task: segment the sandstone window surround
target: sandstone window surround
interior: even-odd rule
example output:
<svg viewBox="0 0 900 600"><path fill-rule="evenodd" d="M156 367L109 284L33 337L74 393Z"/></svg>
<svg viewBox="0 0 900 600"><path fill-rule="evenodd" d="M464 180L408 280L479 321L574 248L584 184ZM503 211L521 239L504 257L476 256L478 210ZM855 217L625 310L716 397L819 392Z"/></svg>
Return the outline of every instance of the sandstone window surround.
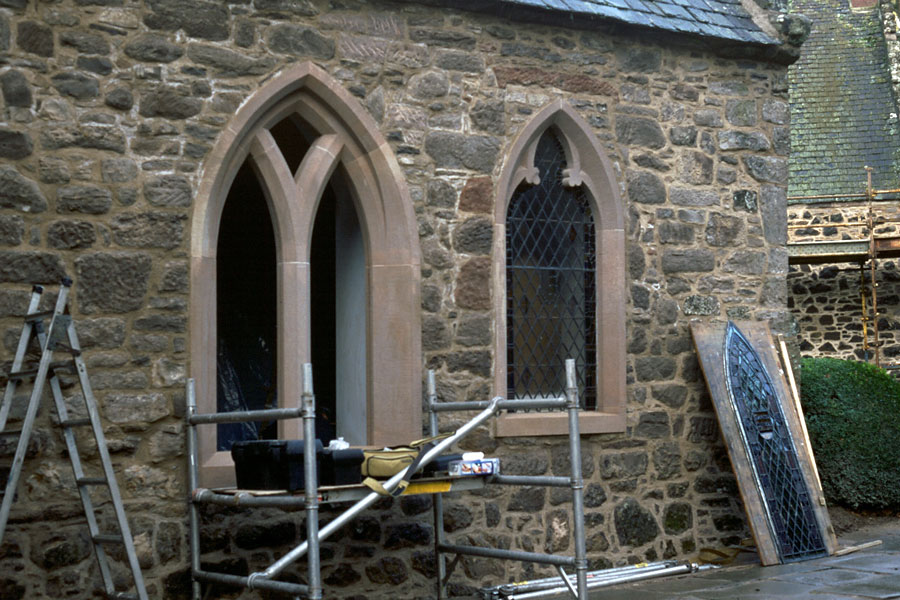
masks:
<svg viewBox="0 0 900 600"><path fill-rule="evenodd" d="M192 219L191 282L191 372L195 379L199 412L216 411L216 253L220 219L230 187L242 165L248 161L263 189L274 229L277 266L277 393L280 407L299 403L301 365L310 361L310 246L319 203L336 172L353 202L362 236L365 256L365 444L379 446L407 442L421 435L420 249L412 203L396 158L368 113L324 70L308 62L292 66L274 77L247 100L220 136L204 165ZM216 451L216 426L204 426L200 431L201 486L233 485L234 472L229 452ZM294 115L317 135L293 173L271 130ZM295 439L302 437L299 421L280 421L279 438Z"/></svg>
<svg viewBox="0 0 900 600"><path fill-rule="evenodd" d="M542 175L534 163L538 144L548 129L558 139L565 155L563 186L581 189L593 213L596 257L595 285L596 297L594 319L596 342L596 407L581 414L580 431L586 434L625 431L625 273L624 208L612 165L589 126L565 100L558 100L543 108L518 135L509 152L498 183L494 217L494 289L493 298L496 328L494 353L495 359L494 394L507 396L506 232L507 208L520 186L538 184ZM563 435L567 430L566 415L528 412L505 414L497 419L496 434L500 436Z"/></svg>

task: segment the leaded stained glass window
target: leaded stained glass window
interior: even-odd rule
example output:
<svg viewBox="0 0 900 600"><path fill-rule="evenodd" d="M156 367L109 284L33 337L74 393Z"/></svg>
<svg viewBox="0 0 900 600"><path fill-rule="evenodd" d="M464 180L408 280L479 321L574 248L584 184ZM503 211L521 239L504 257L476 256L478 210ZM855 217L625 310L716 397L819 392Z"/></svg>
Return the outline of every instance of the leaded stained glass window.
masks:
<svg viewBox="0 0 900 600"><path fill-rule="evenodd" d="M586 409L596 409L595 250L594 219L583 186L571 187L564 184L565 152L556 134L549 129L538 141L534 160L540 179L537 185L522 184L514 193L507 209L506 234L507 396L515 399L557 397L565 393L565 359L575 358L579 395Z"/></svg>

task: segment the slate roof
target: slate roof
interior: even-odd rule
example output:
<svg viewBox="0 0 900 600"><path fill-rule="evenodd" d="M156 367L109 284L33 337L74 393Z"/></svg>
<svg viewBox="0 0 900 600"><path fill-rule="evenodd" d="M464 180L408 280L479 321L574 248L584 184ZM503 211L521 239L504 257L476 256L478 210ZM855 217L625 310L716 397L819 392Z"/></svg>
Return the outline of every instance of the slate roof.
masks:
<svg viewBox="0 0 900 600"><path fill-rule="evenodd" d="M585 17L609 19L632 25L643 26L661 30L737 42L767 45L778 45L780 41L763 32L752 19L739 0L493 0L493 2L503 5L516 5ZM484 4L490 4L492 0L478 0Z"/></svg>
<svg viewBox="0 0 900 600"><path fill-rule="evenodd" d="M792 11L804 14L813 21L813 31L801 48L801 58L789 68L791 107L791 143L789 195L818 195L865 192L866 184L865 165L874 167L873 182L876 189L900 188L900 131L897 119L897 106L893 94L886 46L878 10L850 10L848 0L792 0Z"/></svg>

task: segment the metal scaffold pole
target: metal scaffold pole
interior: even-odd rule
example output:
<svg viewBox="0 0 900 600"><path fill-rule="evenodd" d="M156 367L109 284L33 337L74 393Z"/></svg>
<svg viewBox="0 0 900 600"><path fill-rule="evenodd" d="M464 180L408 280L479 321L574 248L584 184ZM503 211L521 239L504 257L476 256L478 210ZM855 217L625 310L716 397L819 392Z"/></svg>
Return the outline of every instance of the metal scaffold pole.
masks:
<svg viewBox="0 0 900 600"><path fill-rule="evenodd" d="M873 200L874 194L872 186L872 168L867 166L867 188L868 208L867 223L869 231L869 249L872 309L872 320L874 355L876 367L880 367L879 318L877 299L877 250L875 232L875 217L873 205Z"/></svg>

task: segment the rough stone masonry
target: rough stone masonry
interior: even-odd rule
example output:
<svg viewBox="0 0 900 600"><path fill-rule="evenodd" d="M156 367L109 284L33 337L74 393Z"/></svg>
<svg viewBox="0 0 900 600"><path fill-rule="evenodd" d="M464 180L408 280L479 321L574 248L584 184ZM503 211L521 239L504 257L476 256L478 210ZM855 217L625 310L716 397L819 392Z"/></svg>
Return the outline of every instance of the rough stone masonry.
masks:
<svg viewBox="0 0 900 600"><path fill-rule="evenodd" d="M589 123L613 164L627 207L627 430L583 439L590 568L691 555L700 547L732 543L747 535L742 506L689 335L690 320L765 319L787 328L785 196L789 147L786 66L734 48L716 49L691 39L608 25L579 29L390 0L60 0L49 2L0 0L0 318L3 367L11 361L31 283L55 285L65 273L76 279L73 308L152 598L188 598L190 593L184 427L184 383L192 368L187 351L191 295L188 256L196 186L217 136L259 86L288 65L309 59L326 70L373 116L398 159L415 207L422 257L423 363L437 370L442 399L484 399L490 392L496 319L491 309L493 188L512 141L531 115L552 101L563 98ZM45 404L0 553L0 597L90 599L99 581L60 435ZM434 571L429 498L386 499L323 546L323 576L332 598L420 598L431 593ZM452 541L538 551L571 552L566 490L496 488L448 498L445 528ZM259 568L303 538L302 518L292 512L204 510L203 563L239 575ZM565 474L569 452L560 438L493 439L485 429L471 445L502 458L506 473ZM451 583L452 594L471 595L477 587L545 572L532 566L465 558ZM216 589L210 597L258 597L238 590ZM0 460L10 459L14 447L0 437Z"/></svg>

